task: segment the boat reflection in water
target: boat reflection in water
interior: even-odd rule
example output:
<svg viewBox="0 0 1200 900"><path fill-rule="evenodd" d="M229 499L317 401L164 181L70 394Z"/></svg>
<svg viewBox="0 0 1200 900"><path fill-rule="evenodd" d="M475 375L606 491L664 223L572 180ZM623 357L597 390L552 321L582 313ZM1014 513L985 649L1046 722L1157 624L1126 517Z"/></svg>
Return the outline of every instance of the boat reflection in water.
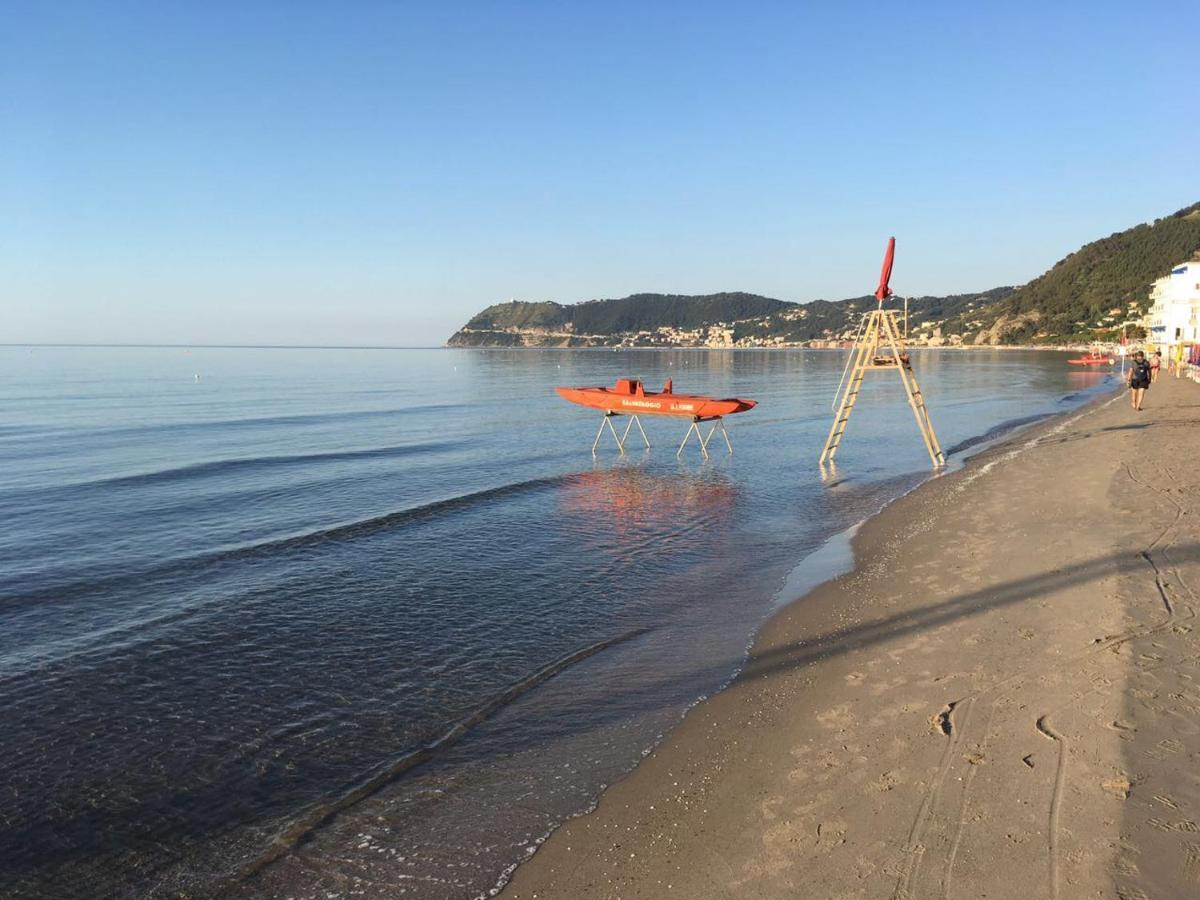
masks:
<svg viewBox="0 0 1200 900"><path fill-rule="evenodd" d="M563 492L559 507L567 516L584 520L593 534L599 533L611 538L660 541L652 549L658 552L671 547L660 542L683 537L697 530L717 526L735 506L739 490L724 472L713 470L696 472L623 466L580 473L572 478L570 488ZM623 548L632 551L639 548Z"/></svg>

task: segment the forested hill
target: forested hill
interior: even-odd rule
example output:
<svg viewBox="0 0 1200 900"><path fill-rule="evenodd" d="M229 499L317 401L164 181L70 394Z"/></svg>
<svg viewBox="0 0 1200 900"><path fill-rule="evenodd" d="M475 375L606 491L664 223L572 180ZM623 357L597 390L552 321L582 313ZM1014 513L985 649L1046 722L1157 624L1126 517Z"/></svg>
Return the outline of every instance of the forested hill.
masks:
<svg viewBox="0 0 1200 900"><path fill-rule="evenodd" d="M1086 245L1020 288L1001 287L973 294L909 298L910 324L915 343L990 344L1082 342L1114 338L1126 324L1136 323L1146 308L1150 283L1200 252L1200 202L1150 224L1142 224ZM449 339L448 346L573 347L604 346L785 346L852 338L862 313L876 303L871 295L835 301L820 300L798 304L740 291L694 296L649 293L564 305L553 302L512 302L491 306L479 313Z"/></svg>
<svg viewBox="0 0 1200 900"><path fill-rule="evenodd" d="M569 306L551 302L532 303L512 302L490 306L469 320L464 331L504 331L512 328L537 329L581 335L609 336L621 333L653 330L666 323L681 329L693 329L722 321L734 321L768 315L794 305L781 301L747 293L734 292L695 296L643 293L617 299L594 300Z"/></svg>
<svg viewBox="0 0 1200 900"><path fill-rule="evenodd" d="M872 295L836 301L819 300L801 305L749 293L733 292L698 296L646 294L567 305L550 302L512 302L492 305L475 316L447 342L449 346L543 347L636 346L786 346L818 341L838 341L852 336L861 312L876 305ZM911 327L933 326L945 320L967 318L984 311L1013 292L1008 286L977 294L910 298Z"/></svg>
<svg viewBox="0 0 1200 900"><path fill-rule="evenodd" d="M985 327L974 336L977 343L1057 343L1091 339L1106 318L1116 319L1115 310L1127 311L1132 303L1145 310L1149 285L1179 263L1192 259L1200 252L1200 202L1149 224L1142 224L1090 243L1056 263L1050 270L1023 286L992 310ZM948 323L948 328L961 327L961 323Z"/></svg>

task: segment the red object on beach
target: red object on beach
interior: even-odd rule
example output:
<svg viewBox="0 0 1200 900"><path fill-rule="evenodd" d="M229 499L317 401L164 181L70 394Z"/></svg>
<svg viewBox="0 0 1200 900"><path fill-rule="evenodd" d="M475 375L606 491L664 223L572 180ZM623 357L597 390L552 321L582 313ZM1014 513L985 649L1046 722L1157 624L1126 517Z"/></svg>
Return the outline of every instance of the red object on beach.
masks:
<svg viewBox="0 0 1200 900"><path fill-rule="evenodd" d="M668 381L661 392L647 392L641 381L627 378L618 380L614 387L557 387L556 392L566 400L579 405L601 410L607 413L633 415L650 414L705 419L714 418L746 411L756 406L756 401L736 398L716 398L698 395L678 394L673 391L672 381Z"/></svg>
<svg viewBox="0 0 1200 900"><path fill-rule="evenodd" d="M889 283L893 265L895 246L895 237L890 237L888 243L883 263L879 285L875 293L875 297L881 302L892 295Z"/></svg>

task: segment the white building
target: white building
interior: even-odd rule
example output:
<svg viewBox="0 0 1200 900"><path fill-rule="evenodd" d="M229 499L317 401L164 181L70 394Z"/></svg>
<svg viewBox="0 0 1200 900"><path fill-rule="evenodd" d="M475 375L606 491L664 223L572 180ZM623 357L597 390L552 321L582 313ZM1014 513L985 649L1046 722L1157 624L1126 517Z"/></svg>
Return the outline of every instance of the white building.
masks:
<svg viewBox="0 0 1200 900"><path fill-rule="evenodd" d="M1151 307L1147 316L1150 342L1163 349L1180 344L1200 343L1200 261L1191 261L1175 266L1169 275L1154 281L1150 295Z"/></svg>

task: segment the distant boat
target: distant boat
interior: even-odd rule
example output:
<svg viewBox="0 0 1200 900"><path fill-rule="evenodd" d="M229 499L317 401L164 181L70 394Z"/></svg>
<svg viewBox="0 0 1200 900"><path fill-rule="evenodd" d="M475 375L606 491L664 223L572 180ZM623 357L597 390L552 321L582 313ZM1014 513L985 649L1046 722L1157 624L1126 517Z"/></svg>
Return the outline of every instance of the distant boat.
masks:
<svg viewBox="0 0 1200 900"><path fill-rule="evenodd" d="M640 380L626 378L618 380L614 387L557 387L556 392L569 402L614 414L637 415L644 414L686 417L694 419L716 418L750 410L757 405L756 401L736 398L716 398L698 395L674 393L672 380L668 379L661 392L647 392Z"/></svg>
<svg viewBox="0 0 1200 900"><path fill-rule="evenodd" d="M1085 366L1111 365L1115 362L1111 357L1106 354L1101 354L1095 351L1091 351L1086 355L1079 358L1067 360L1068 364L1074 365Z"/></svg>

